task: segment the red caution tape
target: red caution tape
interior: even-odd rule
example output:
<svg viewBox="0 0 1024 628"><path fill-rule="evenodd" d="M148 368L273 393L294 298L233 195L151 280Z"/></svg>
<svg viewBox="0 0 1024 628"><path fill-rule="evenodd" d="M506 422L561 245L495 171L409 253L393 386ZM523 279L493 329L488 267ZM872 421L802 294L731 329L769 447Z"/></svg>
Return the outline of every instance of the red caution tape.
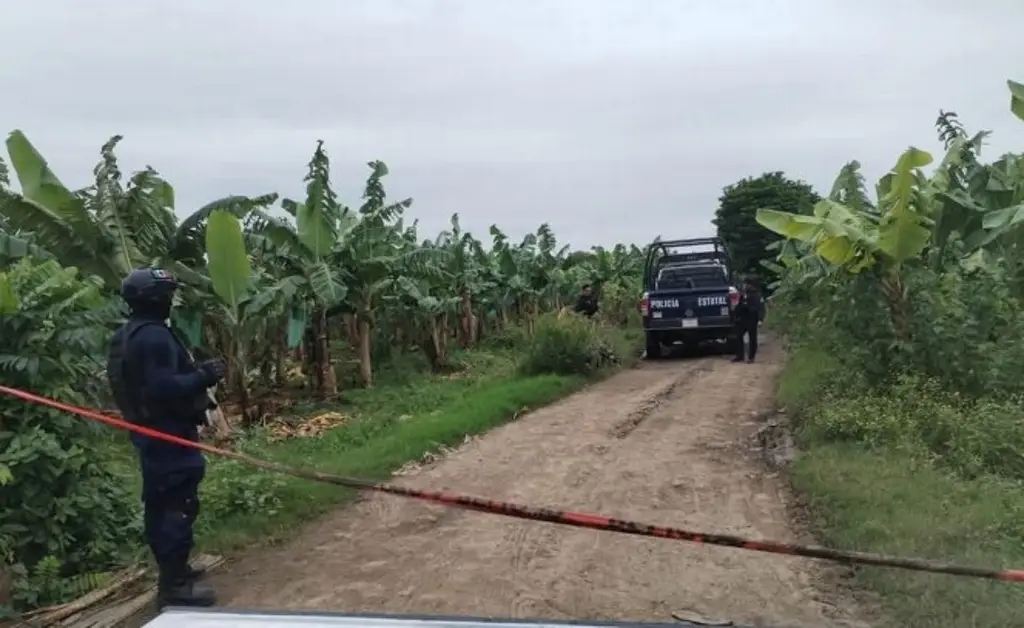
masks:
<svg viewBox="0 0 1024 628"><path fill-rule="evenodd" d="M761 552L814 558L849 564L870 565L1005 581L1024 582L1024 570L994 569L951 564L921 559L906 558L770 541L757 541L731 535L703 533L618 519L601 515L534 507L444 492L428 491L293 468L202 443L197 443L86 409L0 385L0 392L31 403L42 405L107 424L113 427L231 459L259 468L317 482L332 484L355 489L397 495L464 509L522 519L643 536L728 547Z"/></svg>

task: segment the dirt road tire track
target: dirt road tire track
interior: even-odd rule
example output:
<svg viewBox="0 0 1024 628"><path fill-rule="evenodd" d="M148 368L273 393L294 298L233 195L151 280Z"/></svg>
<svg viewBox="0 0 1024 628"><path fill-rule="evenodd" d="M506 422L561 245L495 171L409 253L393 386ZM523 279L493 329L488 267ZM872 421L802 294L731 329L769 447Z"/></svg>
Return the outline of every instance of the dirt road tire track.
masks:
<svg viewBox="0 0 1024 628"><path fill-rule="evenodd" d="M247 555L214 580L226 607L585 619L671 620L671 612L682 609L756 626L818 626L862 624L832 622L852 616L850 605L818 587L829 578L822 565L800 559L569 528L460 511L377 494L313 523L293 543ZM492 432L418 474L402 478L402 483L536 505L583 510L649 522L780 540L805 540L793 533L787 515L788 496L783 481L766 472L751 449L757 416L770 408L782 355L771 341L757 364L734 364L721 357L651 363L623 373Z"/></svg>

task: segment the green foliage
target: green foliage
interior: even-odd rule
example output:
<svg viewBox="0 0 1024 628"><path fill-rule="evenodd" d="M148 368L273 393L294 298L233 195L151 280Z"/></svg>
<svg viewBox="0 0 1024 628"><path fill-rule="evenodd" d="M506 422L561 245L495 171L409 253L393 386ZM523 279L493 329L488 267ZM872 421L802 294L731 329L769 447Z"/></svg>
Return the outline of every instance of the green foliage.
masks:
<svg viewBox="0 0 1024 628"><path fill-rule="evenodd" d="M426 241L405 215L413 200L390 200L383 185L389 170L382 161L369 161L362 198L350 208L333 192L331 163L320 141L304 171L305 195L299 199L282 199L277 213L278 195L230 196L210 202L178 222L173 187L149 167L127 175L115 155L120 135L102 145L90 184L85 189L69 189L25 134L14 130L6 142L10 161L0 163L0 364L4 383L81 405L113 407L104 372L106 342L122 315L117 289L130 269L152 265L169 269L182 283L171 322L198 356L222 357L228 364L228 375L215 392L223 408L238 408L241 421L217 421L214 437L259 444L260 426L294 400L315 397L326 404L342 391L346 402L368 393L377 378L417 382L428 370L471 382L481 354L510 366L535 337L536 322L572 303L582 283L592 283L601 298L600 328L588 348L587 372L613 363L635 350L622 327L634 324L643 254L637 246L598 247L572 255L546 223L514 242L495 225L482 240L462 230L455 214L448 229ZM91 423L0 397L0 555L16 578L14 602L19 609L61 600L129 557L140 541L136 498L125 489L137 481L134 457ZM303 493L276 478L214 463L205 487L203 525L219 531L229 522L276 522L310 512L293 498ZM504 383L483 419L472 418L465 407L460 420L413 432L407 440L390 448L374 470L393 468L443 436L446 443L506 419L526 404L548 399L575 386L578 378L544 375ZM343 430L345 447L369 446L397 426L408 400L392 396L389 409L372 421L354 420ZM332 462L337 452L325 452L317 462ZM438 407L448 399L422 398Z"/></svg>
<svg viewBox="0 0 1024 628"><path fill-rule="evenodd" d="M67 414L4 397L0 399L0 465L4 478L0 501L0 538L9 539L5 564L15 576L13 604L17 607L59 602L117 562L139 531L136 505L103 456L92 446L97 440L95 428ZM62 268L53 260L38 262L26 257L0 274L4 308L0 321L0 366L5 384L73 402L83 402L81 382L94 377L96 356L103 352L111 311L97 280L79 278L74 270Z"/></svg>
<svg viewBox="0 0 1024 628"><path fill-rule="evenodd" d="M725 188L720 198L713 223L728 252L733 270L740 273L766 276L766 271L760 262L774 258L770 250L771 245L780 240L778 236L761 228L754 217L758 209L771 208L808 215L819 197L807 183L787 179L782 172L770 172L755 178L746 178Z"/></svg>
<svg viewBox="0 0 1024 628"><path fill-rule="evenodd" d="M211 473L202 486L201 499L204 515L201 525L209 526L211 522L230 518L256 514L272 517L278 513L282 505L279 493L285 482L282 476L259 470L254 470L250 467L234 461L221 461L211 468L216 472Z"/></svg>
<svg viewBox="0 0 1024 628"><path fill-rule="evenodd" d="M601 328L584 316L567 313L562 315L549 314L542 317L537 321L535 332L521 364L521 371L527 375L532 375L548 373L562 375L591 375L606 367L619 364L621 358L611 338L612 331Z"/></svg>
<svg viewBox="0 0 1024 628"><path fill-rule="evenodd" d="M528 330L520 325L509 325L495 331L485 339L485 343L489 346L504 349L514 349L525 345L530 342L529 337Z"/></svg>
<svg viewBox="0 0 1024 628"><path fill-rule="evenodd" d="M977 156L985 132L970 137L952 114L942 113L936 126L948 152L928 176L921 170L932 158L911 147L876 187L878 199L873 203L848 168L840 175L829 198L818 203L813 216L769 210L759 211L758 222L789 239L778 248L781 280L771 303L772 324L787 336L792 347L778 395L792 417L805 453L796 464L793 477L821 519L825 538L850 549L928 556L940 560L997 565L1010 555L1021 561L1019 515L1024 508L1024 379L1024 333L1020 222L1014 222L1024 198L1024 158L1011 153L988 165ZM1024 596L1007 588L966 581L864 570L857 580L879 592L889 617L901 626L968 625L1014 625L1024 608Z"/></svg>

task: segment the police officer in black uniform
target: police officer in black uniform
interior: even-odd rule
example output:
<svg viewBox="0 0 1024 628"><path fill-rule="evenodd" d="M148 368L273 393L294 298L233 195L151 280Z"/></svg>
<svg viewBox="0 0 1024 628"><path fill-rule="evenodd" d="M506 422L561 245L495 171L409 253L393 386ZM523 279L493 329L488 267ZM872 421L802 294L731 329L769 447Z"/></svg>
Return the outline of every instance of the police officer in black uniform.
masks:
<svg viewBox="0 0 1024 628"><path fill-rule="evenodd" d="M599 308L598 302L590 284L584 284L582 287L575 305L574 311L583 315L589 318L594 316L597 312Z"/></svg>
<svg viewBox="0 0 1024 628"><path fill-rule="evenodd" d="M743 362L745 354L747 363L753 363L758 349L758 329L765 316L765 310L763 301L755 279L747 276L744 285L739 302L733 312L736 341L736 355L732 362ZM744 335L748 338L745 352Z"/></svg>
<svg viewBox="0 0 1024 628"><path fill-rule="evenodd" d="M206 389L224 378L226 365L217 359L194 363L186 348L166 324L178 284L172 275L158 268L136 269L122 282L121 295L131 309L129 319L111 338L108 357L107 375L121 414L128 421L195 442L199 442L199 428L206 420L206 410L210 402ZM142 475L145 537L159 568L158 598L160 605L211 606L216 600L213 589L196 583L201 574L189 567L189 557L193 544L193 526L199 511L198 488L205 472L205 461L200 451L132 433L131 440L137 451Z"/></svg>

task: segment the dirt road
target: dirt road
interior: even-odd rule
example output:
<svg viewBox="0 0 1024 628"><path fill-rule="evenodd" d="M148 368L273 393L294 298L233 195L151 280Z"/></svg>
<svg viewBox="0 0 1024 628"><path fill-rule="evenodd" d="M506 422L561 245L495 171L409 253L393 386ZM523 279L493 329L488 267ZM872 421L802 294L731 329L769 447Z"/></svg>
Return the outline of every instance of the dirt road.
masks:
<svg viewBox="0 0 1024 628"><path fill-rule="evenodd" d="M821 589L825 567L807 560L569 528L454 510L389 496L374 496L317 522L290 544L248 556L214 579L226 607L589 619L671 620L671 613L681 609L749 625L780 626L858 625L837 622L847 605ZM764 470L753 447L757 416L770 409L782 353L769 342L759 364L733 364L721 356L651 363L623 373L488 434L434 465L400 481L415 486L450 490L544 506L573 508L644 521L762 538L797 540L788 520L785 482Z"/></svg>

